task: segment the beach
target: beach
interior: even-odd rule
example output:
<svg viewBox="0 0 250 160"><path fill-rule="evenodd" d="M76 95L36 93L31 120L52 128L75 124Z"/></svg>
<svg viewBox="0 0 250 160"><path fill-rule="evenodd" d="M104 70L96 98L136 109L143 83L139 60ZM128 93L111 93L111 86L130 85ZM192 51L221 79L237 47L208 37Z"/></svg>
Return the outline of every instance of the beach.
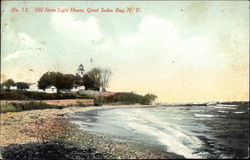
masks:
<svg viewBox="0 0 250 160"><path fill-rule="evenodd" d="M10 152L17 148L23 151L31 146L34 150L35 146L39 146L40 150L33 152L37 154L30 153L28 156L36 156L36 155L43 156L42 154L41 145L59 146L64 149L63 156L70 156L66 159L76 159L82 156L86 156L78 153L86 153L88 158L92 158L119 159L150 159L161 158L163 159L184 158L173 153L169 153L162 149L138 143L120 142L114 140L107 135L83 130L78 128L76 125L70 124L70 132L59 138L55 139L48 136L48 140L41 139L41 137L32 135L30 131L34 131L32 133L47 135L49 134L47 132L52 132L56 138L54 130L50 130L51 126L57 126L62 133L62 127L55 125L53 121L52 125L50 124L50 120L54 119L59 120L70 119L70 115L79 112L84 112L94 110L99 110L117 108L124 108L151 107L144 105L121 105L117 106L109 105L96 107L72 107L60 109L55 109L35 110L19 112L10 112L1 114L1 133L0 142L2 158L8 158ZM41 121L45 121L47 124L41 127L45 127L46 132L36 131L36 124ZM21 151L15 150L16 154L20 155Z"/></svg>

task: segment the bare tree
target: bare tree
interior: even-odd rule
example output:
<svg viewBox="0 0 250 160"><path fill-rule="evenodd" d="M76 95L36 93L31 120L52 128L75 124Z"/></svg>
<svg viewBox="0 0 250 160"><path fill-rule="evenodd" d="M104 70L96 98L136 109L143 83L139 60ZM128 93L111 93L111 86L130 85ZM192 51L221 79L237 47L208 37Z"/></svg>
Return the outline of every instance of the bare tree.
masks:
<svg viewBox="0 0 250 160"><path fill-rule="evenodd" d="M105 91L108 86L108 82L109 84L110 77L112 74L111 70L107 68L106 69L102 69L101 84L101 86Z"/></svg>

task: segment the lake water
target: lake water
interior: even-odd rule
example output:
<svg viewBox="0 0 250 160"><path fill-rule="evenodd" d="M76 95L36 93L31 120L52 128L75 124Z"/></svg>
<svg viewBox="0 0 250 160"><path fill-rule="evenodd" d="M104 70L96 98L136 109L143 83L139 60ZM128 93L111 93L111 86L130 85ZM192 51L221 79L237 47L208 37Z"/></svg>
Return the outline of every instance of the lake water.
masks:
<svg viewBox="0 0 250 160"><path fill-rule="evenodd" d="M86 130L108 134L114 136L118 140L124 141L141 142L154 145L160 145L169 152L173 152L177 154L182 155L186 158L243 158L248 156L249 148L249 104L239 104L235 105L225 104L217 104L205 106L169 106L165 105L149 108L124 108L104 110L98 110L74 114L74 122L82 128Z"/></svg>

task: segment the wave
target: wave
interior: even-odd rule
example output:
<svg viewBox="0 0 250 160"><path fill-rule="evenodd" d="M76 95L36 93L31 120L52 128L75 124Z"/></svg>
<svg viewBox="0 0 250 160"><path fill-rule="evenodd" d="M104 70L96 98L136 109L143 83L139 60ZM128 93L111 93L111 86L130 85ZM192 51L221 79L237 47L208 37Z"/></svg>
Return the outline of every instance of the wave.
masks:
<svg viewBox="0 0 250 160"><path fill-rule="evenodd" d="M132 130L141 133L147 134L152 136L156 138L158 142L159 142L167 147L167 151L173 152L177 154L182 155L187 158L202 158L197 154L193 154L195 148L200 148L202 144L202 143L197 137L193 136L191 136L191 133L175 125L166 122L155 116L150 113L138 109L128 113L121 111L117 111L116 114L118 114L122 118L125 123L122 123L123 127L126 126Z"/></svg>
<svg viewBox="0 0 250 160"><path fill-rule="evenodd" d="M236 106L237 105L225 105L221 106L210 106L213 108L220 109L224 109L233 110L238 108L234 106Z"/></svg>
<svg viewBox="0 0 250 160"><path fill-rule="evenodd" d="M239 105L227 104L217 104L217 106L229 106L229 107L233 106L237 106Z"/></svg>
<svg viewBox="0 0 250 160"><path fill-rule="evenodd" d="M195 117L201 118L206 117L206 118L219 117L227 117L224 115L218 115L204 114L194 114Z"/></svg>
<svg viewBox="0 0 250 160"><path fill-rule="evenodd" d="M236 112L234 112L232 113L241 114L246 112L240 111Z"/></svg>
<svg viewBox="0 0 250 160"><path fill-rule="evenodd" d="M218 111L218 112L223 113L230 113L227 111L220 111L222 110Z"/></svg>

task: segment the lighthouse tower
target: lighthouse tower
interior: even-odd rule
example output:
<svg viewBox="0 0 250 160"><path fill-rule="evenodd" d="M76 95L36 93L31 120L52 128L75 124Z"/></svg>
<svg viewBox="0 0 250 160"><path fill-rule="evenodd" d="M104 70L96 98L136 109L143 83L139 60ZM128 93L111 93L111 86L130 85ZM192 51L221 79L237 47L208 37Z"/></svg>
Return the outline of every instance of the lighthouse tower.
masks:
<svg viewBox="0 0 250 160"><path fill-rule="evenodd" d="M84 74L84 70L85 72L83 65L81 63L77 70L76 75L78 75L82 78Z"/></svg>

